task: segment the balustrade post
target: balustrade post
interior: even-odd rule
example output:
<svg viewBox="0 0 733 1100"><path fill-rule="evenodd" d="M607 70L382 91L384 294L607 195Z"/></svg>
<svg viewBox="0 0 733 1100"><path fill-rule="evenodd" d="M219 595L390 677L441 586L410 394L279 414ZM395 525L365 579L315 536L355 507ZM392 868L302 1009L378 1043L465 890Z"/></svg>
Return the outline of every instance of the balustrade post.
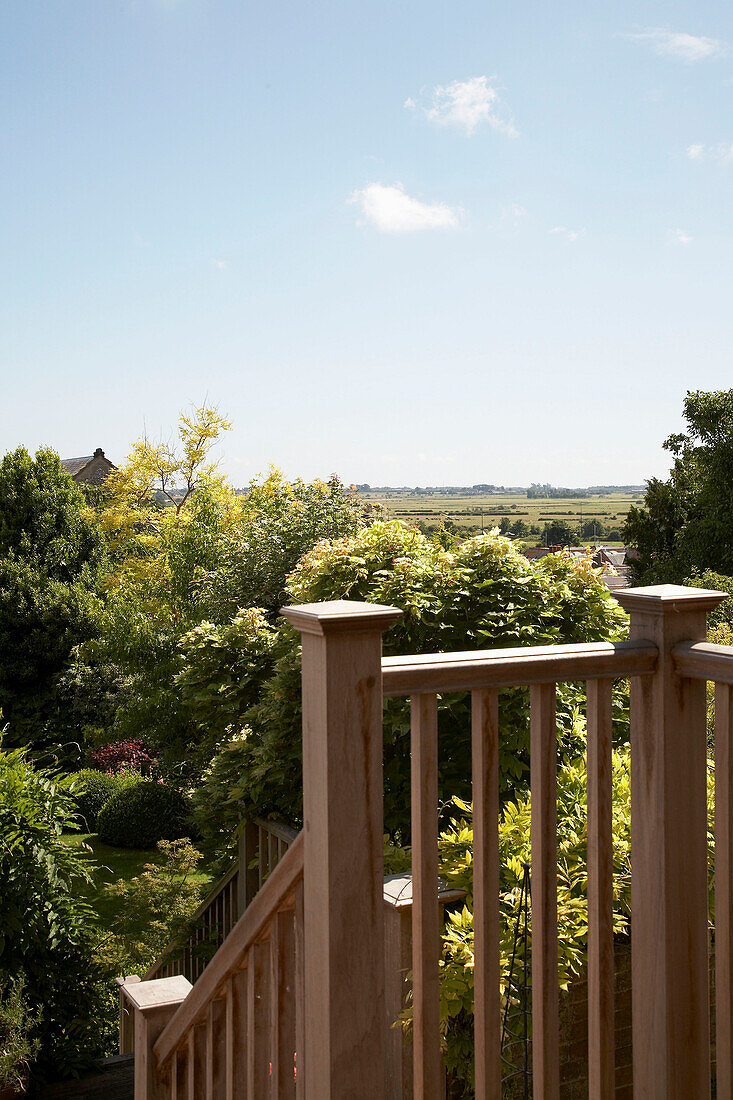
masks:
<svg viewBox="0 0 733 1100"><path fill-rule="evenodd" d="M121 992L134 1012L134 1048L135 1054L134 1077L134 1100L165 1100L167 1093L158 1071L156 1058L153 1049L154 1044L171 1018L192 988L191 984L182 974L172 977L128 984L121 987Z"/></svg>
<svg viewBox="0 0 733 1100"><path fill-rule="evenodd" d="M398 609L347 600L285 608L281 612L302 635L304 850L305 1052L298 1051L298 1069L303 1068L307 1100L341 1100L345 1097L379 1100L384 1097L386 1044L384 982L382 706L381 657L382 633L402 614Z"/></svg>
<svg viewBox="0 0 733 1100"><path fill-rule="evenodd" d="M137 975L128 975L115 979L119 989L119 1008L118 1053L123 1054L132 1053L134 1049L134 1028L131 1010L124 995L124 986L139 983L142 979Z"/></svg>
<svg viewBox="0 0 733 1100"><path fill-rule="evenodd" d="M709 1030L706 745L706 694L704 681L680 677L673 666L672 649L678 642L706 639L706 613L726 597L724 593L669 585L620 590L615 596L631 617L630 638L654 642L660 650L655 674L631 679L631 909L634 1096L660 1100L703 1100L710 1095L710 1037Z"/></svg>

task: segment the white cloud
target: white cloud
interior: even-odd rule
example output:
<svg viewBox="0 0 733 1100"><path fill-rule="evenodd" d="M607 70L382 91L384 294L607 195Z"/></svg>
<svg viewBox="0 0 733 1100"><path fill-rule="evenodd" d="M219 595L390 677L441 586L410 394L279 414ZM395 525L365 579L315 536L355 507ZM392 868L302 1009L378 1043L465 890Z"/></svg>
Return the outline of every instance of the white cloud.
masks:
<svg viewBox="0 0 733 1100"><path fill-rule="evenodd" d="M695 160L709 159L726 162L733 161L733 143L728 143L722 142L715 145L693 144L689 146L686 151L688 158Z"/></svg>
<svg viewBox="0 0 733 1100"><path fill-rule="evenodd" d="M426 203L407 195L401 184L391 185L372 183L353 193L350 201L358 205L366 220L382 233L402 233L441 228L458 228L461 218L461 210L442 203Z"/></svg>
<svg viewBox="0 0 733 1100"><path fill-rule="evenodd" d="M570 243L575 243L584 232L583 228L578 230L563 226L557 226L549 230L550 234L561 236Z"/></svg>
<svg viewBox="0 0 733 1100"><path fill-rule="evenodd" d="M518 132L511 117L503 106L499 93L487 76L481 76L462 81L456 81L446 86L437 85L426 101L419 103L410 96L403 105L408 109L420 109L428 119L439 125L453 126L470 135L483 124L487 124L495 130L510 136L516 136Z"/></svg>
<svg viewBox="0 0 733 1100"><path fill-rule="evenodd" d="M229 261L222 259L212 259L211 262L213 266L220 270L223 270L229 267Z"/></svg>
<svg viewBox="0 0 733 1100"><path fill-rule="evenodd" d="M688 62L693 62L703 60L722 55L728 52L728 46L720 40L703 36L697 36L682 32L674 32L662 29L650 29L627 36L638 41L647 41L652 47L656 54L673 57Z"/></svg>
<svg viewBox="0 0 733 1100"><path fill-rule="evenodd" d="M693 237L680 228L678 228L674 231L673 238L675 243L685 246L689 244L693 241Z"/></svg>

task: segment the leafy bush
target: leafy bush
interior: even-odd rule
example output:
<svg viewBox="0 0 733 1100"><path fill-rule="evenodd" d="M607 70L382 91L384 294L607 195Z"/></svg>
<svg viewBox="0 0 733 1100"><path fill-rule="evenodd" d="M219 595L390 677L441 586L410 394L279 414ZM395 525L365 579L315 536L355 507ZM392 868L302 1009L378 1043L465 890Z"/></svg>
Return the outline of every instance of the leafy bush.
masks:
<svg viewBox="0 0 733 1100"><path fill-rule="evenodd" d="M123 770L140 772L149 771L155 760L144 750L142 741L138 739L127 739L110 743L90 753L90 761L93 767L100 771L112 774Z"/></svg>
<svg viewBox="0 0 733 1100"><path fill-rule="evenodd" d="M129 880L120 879L106 887L105 895L117 899L117 919L111 935L102 941L99 948L108 968L118 974L137 972L143 974L170 943L183 932L202 898L202 886L193 879L202 857L188 838L171 841L160 841L158 848L164 858L162 863L146 863L141 874Z"/></svg>
<svg viewBox="0 0 733 1100"><path fill-rule="evenodd" d="M77 828L71 777L60 777L29 764L22 750L6 751L0 747L0 985L4 989L21 980L25 982L27 1006L38 1022L32 1037L40 1041L34 1071L66 1075L79 1070L101 1051L104 1017L103 981L108 977L92 962L96 922L92 910L82 898L83 890L90 881L90 862L86 852L66 842L62 834Z"/></svg>
<svg viewBox="0 0 733 1100"><path fill-rule="evenodd" d="M22 976L11 982L4 988L0 985L0 1089L11 1088L21 1092L25 1090L31 1064L38 1050L38 1039L34 1034L36 1029L37 1017L27 1004L25 980Z"/></svg>
<svg viewBox="0 0 733 1100"><path fill-rule="evenodd" d="M95 830L99 812L106 803L120 787L120 783L115 775L91 769L84 769L74 775L74 797L78 815L82 825L89 833Z"/></svg>
<svg viewBox="0 0 733 1100"><path fill-rule="evenodd" d="M200 785L192 792L192 803L195 823L202 836L218 851L226 850L244 815L244 807L242 799L233 794L238 786L242 771L249 761L248 739L252 732L246 728L227 737L219 746L208 769L204 772Z"/></svg>
<svg viewBox="0 0 733 1100"><path fill-rule="evenodd" d="M628 620L589 561L576 562L565 554L550 555L534 565L495 531L447 549L425 538L421 533L397 521L378 522L350 537L317 544L298 564L288 581L291 602L306 603L340 598L396 605L404 615L384 636L385 655L595 641L620 637ZM264 619L250 639L229 636L225 628L216 628L206 643L216 658L202 674L197 690L202 721L216 723L217 684L236 681L236 672L247 665L247 651L255 653L266 644L273 671L264 683L258 700L229 731L222 745L245 724L249 728L240 751L242 767L229 791L220 790L222 805L239 801L245 810L262 816L277 815L295 824L301 815L301 728L299 636L282 622L275 637ZM385 828L393 836L407 829L409 801L409 702L389 698L384 713ZM439 703L440 798L470 797L470 703L465 693L441 696ZM500 767L503 800L513 796L527 784L528 769L529 701L525 688L502 691L500 714ZM583 700L581 687L562 684L558 690L558 717L561 757L573 758L583 750L575 719ZM616 740L626 740L628 728L623 692L616 691ZM204 694L205 675L210 676L211 693Z"/></svg>
<svg viewBox="0 0 733 1100"><path fill-rule="evenodd" d="M97 826L100 839L112 846L143 849L152 847L162 840L175 840L192 833L192 825L188 803L183 794L168 785L148 779L142 779L132 785L126 784L106 803L98 815Z"/></svg>
<svg viewBox="0 0 733 1100"><path fill-rule="evenodd" d="M444 931L441 967L441 1017L444 1022L446 1066L466 1085L466 1096L472 1096L473 1058L473 842L472 805L455 799L452 803L459 813L439 837L440 874L450 886L467 891L463 908L449 913ZM558 971L560 987L565 989L570 979L582 973L586 962L587 940L587 776L585 757L559 768L557 781L558 907ZM500 956L502 995L509 975L513 937L521 900L523 865L531 860L531 800L527 795L504 806L499 825L500 883ZM614 864L613 923L616 935L628 935L630 914L630 756L627 747L612 754ZM712 844L714 808L712 764L708 769L709 881L712 888L714 856ZM527 951L531 958L531 933Z"/></svg>

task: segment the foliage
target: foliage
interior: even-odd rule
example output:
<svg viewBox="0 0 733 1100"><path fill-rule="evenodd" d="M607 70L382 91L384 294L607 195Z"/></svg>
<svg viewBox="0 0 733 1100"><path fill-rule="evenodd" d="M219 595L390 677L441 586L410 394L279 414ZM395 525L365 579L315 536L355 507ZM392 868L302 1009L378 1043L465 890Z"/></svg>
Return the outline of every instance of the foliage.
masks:
<svg viewBox="0 0 733 1100"><path fill-rule="evenodd" d="M99 520L110 541L112 566L105 579L106 601L100 620L101 639L84 648L84 661L119 668L130 682L114 717L114 736L132 738L142 729L167 773L182 781L197 777L212 753L213 741L173 682L181 666L179 646L203 657L207 624L227 625L240 609L262 607L275 611L282 601L285 578L300 555L324 535L339 535L355 530L371 506L364 506L334 478L327 482L289 482L274 468L264 480L254 480L245 495L236 494L208 460L209 449L228 424L214 409L205 407L181 419L181 462L170 447L139 440L123 466L107 480L108 502ZM196 694L196 684L191 682L187 697ZM199 636L187 636L201 625Z"/></svg>
<svg viewBox="0 0 733 1100"><path fill-rule="evenodd" d="M84 497L62 468L55 452L41 448L34 458L22 447L0 460L0 653L4 654L0 670L0 706L11 725L15 742L41 744L45 741L63 740L63 736L54 735L54 720L63 722L55 704L56 679L66 666L75 645L92 635L99 606L94 593L104 556L103 539L89 515Z"/></svg>
<svg viewBox="0 0 733 1100"><path fill-rule="evenodd" d="M244 801L238 793L241 777L251 758L250 747L251 731L246 727L236 732L232 732L220 742L208 768L204 771L201 781L192 794L194 820L201 835L215 850L224 851L228 848L245 813Z"/></svg>
<svg viewBox="0 0 733 1100"><path fill-rule="evenodd" d="M448 914L443 940L441 964L441 1016L446 1066L470 1088L473 1072L473 834L471 805L456 799L452 803L459 812L439 837L440 873L449 886L466 890L465 903ZM561 989L584 970L587 946L587 780L585 757L562 766L558 772L557 794L558 894L558 976ZM502 997L506 991L516 920L520 905L524 862L530 862L531 801L528 794L504 806L499 823L500 888L500 957ZM614 863L613 920L615 935L628 935L630 914L630 756L627 748L612 754ZM712 888L713 864L713 775L710 767L708 777L709 880ZM527 953L531 959L531 929Z"/></svg>
<svg viewBox="0 0 733 1100"><path fill-rule="evenodd" d="M141 873L130 880L119 879L107 887L106 894L116 902L117 919L111 933L100 942L98 952L105 962L106 968L116 973L144 973L169 944L181 934L201 900L202 889L196 878L196 871L202 857L187 838L169 841L163 840L157 844L163 858L161 862L145 864Z"/></svg>
<svg viewBox="0 0 733 1100"><path fill-rule="evenodd" d="M92 769L85 769L75 774L73 792L78 816L81 823L89 831L95 831L99 812L106 803L120 787L120 781L116 775Z"/></svg>
<svg viewBox="0 0 733 1100"><path fill-rule="evenodd" d="M8 982L4 988L0 984L0 1089L9 1088L24 1092L30 1068L39 1048L39 1042L35 1033L37 1029L37 1014L27 1004L25 979L22 975L17 980Z"/></svg>
<svg viewBox="0 0 733 1100"><path fill-rule="evenodd" d="M113 846L144 849L154 847L160 840L176 840L192 832L189 807L186 799L181 792L159 781L140 779L137 783L125 784L112 796L99 813L97 821L98 832L101 840Z"/></svg>
<svg viewBox="0 0 733 1100"><path fill-rule="evenodd" d="M32 768L22 750L0 751L0 931L0 985L24 979L29 1010L39 1019L35 1035L40 1043L35 1069L38 1074L51 1071L63 1075L76 1072L99 1052L104 1008L100 982L105 976L90 960L94 938L94 915L81 895L90 878L90 865L86 853L65 842L62 834L77 828L71 778L55 776L47 770Z"/></svg>
<svg viewBox="0 0 733 1100"><path fill-rule="evenodd" d="M252 481L241 503L241 519L227 530L220 547L216 568L201 577L198 587L206 615L218 622L226 621L241 607L261 607L271 614L277 612L287 598L286 579L302 555L322 539L333 539L355 534L376 507L365 504L334 475L326 482L317 479L309 483L299 479L289 483L278 469L271 467L266 478Z"/></svg>
<svg viewBox="0 0 733 1100"><path fill-rule="evenodd" d="M712 392L688 392L683 406L687 432L670 435L663 445L674 458L668 480L650 479L642 508L630 508L624 529L624 540L638 551L639 559L633 568L636 580L645 583L680 582L694 571L712 570L725 575L733 575L733 390Z"/></svg>
<svg viewBox="0 0 733 1100"><path fill-rule="evenodd" d="M144 750L142 739L128 739L107 744L90 753L90 761L93 767L100 771L112 774L125 770L138 772L149 771L155 760Z"/></svg>
<svg viewBox="0 0 733 1100"><path fill-rule="evenodd" d="M447 550L414 530L396 521L375 523L350 538L321 542L303 557L287 582L292 603L344 598L396 605L405 613L384 637L385 654L412 653L601 640L618 636L627 619L587 561L576 562L564 555L551 555L534 565L515 550L510 541L493 532ZM297 635L285 623L278 628L276 643L267 635L274 667L256 703L241 718L247 729L237 750L242 772L223 802L233 801L260 815L277 815L295 823L299 818L301 791L300 665ZM384 727L385 827L393 836L407 825L405 807L409 805L409 706L404 700L387 700ZM465 695L445 695L439 701L440 787L442 798L469 793L470 761L469 702ZM526 691L515 689L501 693L501 766L503 798L527 781L528 700ZM562 754L577 754L581 747L574 721L580 701L578 688L564 687L558 691ZM241 664L242 654L219 650L233 670ZM248 644L262 646L266 623L260 623L260 636ZM616 717L623 721L623 707L619 701ZM622 740L626 729L620 723L616 732ZM217 668L214 687L222 676Z"/></svg>

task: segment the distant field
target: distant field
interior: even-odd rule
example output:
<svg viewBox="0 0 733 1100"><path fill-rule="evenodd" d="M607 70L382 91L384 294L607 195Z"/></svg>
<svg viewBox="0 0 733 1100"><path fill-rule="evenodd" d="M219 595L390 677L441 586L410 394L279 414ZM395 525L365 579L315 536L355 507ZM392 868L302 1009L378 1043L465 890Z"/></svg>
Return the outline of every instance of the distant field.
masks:
<svg viewBox="0 0 733 1100"><path fill-rule="evenodd" d="M448 519L463 526L475 527L478 531L496 526L503 515L512 520L521 519L529 525L562 520L573 526L587 520L597 519L606 525L616 527L622 524L632 504L639 504L642 493L621 493L595 494L588 497L559 499L528 499L525 495L511 494L488 494L484 496L462 496L438 493L414 495L360 491L360 498L382 503L393 516L410 521L421 520L426 523L436 523Z"/></svg>

